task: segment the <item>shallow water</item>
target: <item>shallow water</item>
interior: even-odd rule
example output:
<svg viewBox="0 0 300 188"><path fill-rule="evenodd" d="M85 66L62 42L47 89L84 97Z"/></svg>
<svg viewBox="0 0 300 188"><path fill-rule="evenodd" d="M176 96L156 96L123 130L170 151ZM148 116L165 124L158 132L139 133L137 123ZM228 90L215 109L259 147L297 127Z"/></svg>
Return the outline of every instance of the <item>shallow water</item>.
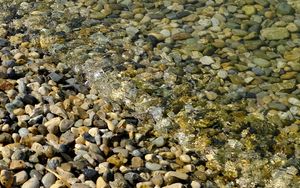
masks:
<svg viewBox="0 0 300 188"><path fill-rule="evenodd" d="M164 135L184 146L186 150L196 151L210 161L206 166L209 170L218 172L223 168L226 181L214 174L211 179L227 187L232 187L231 182L235 181L237 187L281 187L299 185L299 177L300 137L299 133L300 111L300 58L299 53L300 3L296 1L278 1L273 0L227 1L219 0L211 1L193 0L171 1L95 1L91 0L85 1L15 1L11 3L2 0L1 22L7 24L1 28L9 28L7 35L11 42L18 46L25 42L29 42L28 48L36 49L52 56L55 60L71 66L85 84L90 86L99 95L112 103L116 111L122 109L134 112L137 117L144 117L143 121L152 125L157 136ZM291 168L296 170L290 173ZM19 42L18 37L24 41Z"/></svg>

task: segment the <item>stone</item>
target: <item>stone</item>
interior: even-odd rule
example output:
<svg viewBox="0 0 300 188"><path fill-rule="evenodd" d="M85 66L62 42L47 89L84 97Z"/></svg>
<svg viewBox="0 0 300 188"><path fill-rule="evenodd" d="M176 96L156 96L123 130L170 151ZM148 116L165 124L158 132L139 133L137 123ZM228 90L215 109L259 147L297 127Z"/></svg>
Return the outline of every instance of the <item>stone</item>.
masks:
<svg viewBox="0 0 300 188"><path fill-rule="evenodd" d="M22 185L21 188L39 188L40 186L39 180L35 177L33 177L31 178Z"/></svg>
<svg viewBox="0 0 300 188"><path fill-rule="evenodd" d="M290 97L288 100L289 103L295 106L299 106L300 108L300 100L294 97Z"/></svg>
<svg viewBox="0 0 300 188"><path fill-rule="evenodd" d="M74 122L74 121L68 119L64 119L62 120L61 120L59 124L59 128L61 132L65 132L71 128L73 126Z"/></svg>
<svg viewBox="0 0 300 188"><path fill-rule="evenodd" d="M209 91L205 91L205 94L209 101L210 99L211 101L216 99L218 96L215 92Z"/></svg>
<svg viewBox="0 0 300 188"><path fill-rule="evenodd" d="M96 188L108 188L109 186L105 181L103 178L103 177L100 176L100 178L99 176L96 182Z"/></svg>
<svg viewBox="0 0 300 188"><path fill-rule="evenodd" d="M144 161L139 157L133 157L131 160L131 167L134 168L138 168L144 166Z"/></svg>
<svg viewBox="0 0 300 188"><path fill-rule="evenodd" d="M24 137L28 135L29 134L29 130L26 128L20 128L18 132L20 136L20 137Z"/></svg>
<svg viewBox="0 0 300 188"><path fill-rule="evenodd" d="M2 185L7 188L12 187L12 185L14 181L14 176L12 171L5 170L1 170L0 177L0 181L1 185Z"/></svg>
<svg viewBox="0 0 300 188"><path fill-rule="evenodd" d="M176 183L169 185L161 187L164 188L182 188L185 186L181 183Z"/></svg>
<svg viewBox="0 0 300 188"><path fill-rule="evenodd" d="M189 176L187 174L180 172L174 171L170 171L166 173L164 177L165 180L169 180L168 179L173 177L177 178L181 180L187 180Z"/></svg>
<svg viewBox="0 0 300 188"><path fill-rule="evenodd" d="M25 162L22 160L12 160L10 164L10 169L15 170L17 170L24 169L26 166Z"/></svg>
<svg viewBox="0 0 300 188"><path fill-rule="evenodd" d="M156 145L157 147L161 147L165 145L166 142L165 139L161 136L152 141L152 144Z"/></svg>
<svg viewBox="0 0 300 188"><path fill-rule="evenodd" d="M156 175L152 177L151 180L152 183L157 186L161 186L163 183L163 177L160 175Z"/></svg>
<svg viewBox="0 0 300 188"><path fill-rule="evenodd" d="M91 180L95 179L96 180L99 175L97 171L93 169L88 168L84 168L83 170L83 174L84 174L86 180Z"/></svg>
<svg viewBox="0 0 300 188"><path fill-rule="evenodd" d="M136 188L153 188L154 187L152 183L153 182L140 182L136 184Z"/></svg>
<svg viewBox="0 0 300 188"><path fill-rule="evenodd" d="M56 115L60 116L65 119L69 118L68 117L65 110L62 108L56 105L50 105L50 112Z"/></svg>
<svg viewBox="0 0 300 188"><path fill-rule="evenodd" d="M191 157L190 156L186 154L183 154L179 156L179 158L182 162L186 163L190 163L191 161Z"/></svg>
<svg viewBox="0 0 300 188"><path fill-rule="evenodd" d="M265 68L270 66L271 64L272 63L267 60L260 58L254 58L253 61L253 63L261 67Z"/></svg>
<svg viewBox="0 0 300 188"><path fill-rule="evenodd" d="M51 77L49 78L55 82L59 82L63 77L63 75L53 72L52 72L47 76Z"/></svg>
<svg viewBox="0 0 300 188"><path fill-rule="evenodd" d="M204 65L210 65L214 63L214 59L212 57L208 56L204 56L200 58L200 62Z"/></svg>
<svg viewBox="0 0 300 188"><path fill-rule="evenodd" d="M194 188L201 188L201 184L200 183L196 181L192 181L191 183L191 187Z"/></svg>
<svg viewBox="0 0 300 188"><path fill-rule="evenodd" d="M163 167L161 165L156 163L146 162L145 165L146 168L152 171L156 171L161 169Z"/></svg>
<svg viewBox="0 0 300 188"><path fill-rule="evenodd" d="M17 185L21 185L28 180L28 176L27 172L23 170L24 171L21 171L19 172L14 175L15 180L15 184Z"/></svg>
<svg viewBox="0 0 300 188"><path fill-rule="evenodd" d="M52 184L53 185L55 183L56 179L55 175L49 172L47 173L46 173L43 177L41 181L45 188L50 188Z"/></svg>
<svg viewBox="0 0 300 188"><path fill-rule="evenodd" d="M246 15L250 16L256 13L256 8L252 5L246 5L242 7L242 9Z"/></svg>
<svg viewBox="0 0 300 188"><path fill-rule="evenodd" d="M57 117L53 118L46 122L45 122L44 126L45 124L45 127L55 126L59 126L61 121L61 118L60 117Z"/></svg>
<svg viewBox="0 0 300 188"><path fill-rule="evenodd" d="M261 30L261 33L262 37L266 38L268 40L278 40L285 39L289 37L289 33L287 29L288 28L282 27L269 27L271 28L266 28Z"/></svg>
<svg viewBox="0 0 300 188"><path fill-rule="evenodd" d="M294 48L290 51L286 51L284 54L284 58L289 61L296 61L300 60L300 48ZM299 64L298 62L297 64Z"/></svg>
<svg viewBox="0 0 300 188"><path fill-rule="evenodd" d="M293 9L291 5L290 5L286 2L279 2L281 3L277 4L276 10L278 14L285 15L290 15L294 14L295 10Z"/></svg>

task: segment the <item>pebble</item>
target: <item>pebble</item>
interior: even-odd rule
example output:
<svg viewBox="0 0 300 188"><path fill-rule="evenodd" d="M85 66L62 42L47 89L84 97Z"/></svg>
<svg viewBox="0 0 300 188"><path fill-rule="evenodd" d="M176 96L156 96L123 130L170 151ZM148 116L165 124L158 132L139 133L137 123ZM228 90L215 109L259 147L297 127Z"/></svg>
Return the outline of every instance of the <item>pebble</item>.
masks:
<svg viewBox="0 0 300 188"><path fill-rule="evenodd" d="M101 176L99 177L98 178L96 182L96 188L108 188L109 186L104 180Z"/></svg>
<svg viewBox="0 0 300 188"><path fill-rule="evenodd" d="M0 177L0 183L5 187L11 187L14 181L14 176L12 171L5 170L1 170Z"/></svg>
<svg viewBox="0 0 300 188"><path fill-rule="evenodd" d="M285 39L289 37L289 33L287 29L284 27L272 27L270 28L266 28L261 30L261 35L268 40L278 40Z"/></svg>
<svg viewBox="0 0 300 188"><path fill-rule="evenodd" d="M152 182L140 182L136 184L136 187L139 188L153 188L153 186Z"/></svg>
<svg viewBox="0 0 300 188"><path fill-rule="evenodd" d="M145 165L146 168L152 171L156 171L161 169L163 167L161 165L156 163L146 162Z"/></svg>
<svg viewBox="0 0 300 188"><path fill-rule="evenodd" d="M194 188L201 188L201 184L200 183L196 181L192 181L191 183L191 187Z"/></svg>
<svg viewBox="0 0 300 188"><path fill-rule="evenodd" d="M22 188L39 188L40 186L39 180L35 177L34 177L32 178L31 178L24 183L21 187Z"/></svg>
<svg viewBox="0 0 300 188"><path fill-rule="evenodd" d="M24 171L21 171L15 174L14 176L15 180L15 184L17 185L21 185L27 181L28 180L28 176L27 172L23 170Z"/></svg>
<svg viewBox="0 0 300 188"><path fill-rule="evenodd" d="M164 146L166 142L164 138L163 137L159 137L157 138L151 142L158 147L160 147Z"/></svg>
<svg viewBox="0 0 300 188"><path fill-rule="evenodd" d="M175 183L170 185L164 186L162 187L164 188L182 188L185 186L181 183Z"/></svg>
<svg viewBox="0 0 300 188"><path fill-rule="evenodd" d="M65 132L71 128L73 126L74 122L72 120L66 119L62 119L64 120L61 120L59 124L59 128L61 132Z"/></svg>
<svg viewBox="0 0 300 188"><path fill-rule="evenodd" d="M191 159L189 155L183 154L179 156L179 158L182 162L186 163L190 163L191 161Z"/></svg>
<svg viewBox="0 0 300 188"><path fill-rule="evenodd" d="M204 56L200 58L200 62L205 65L210 65L214 63L215 63L212 57L208 56Z"/></svg>
<svg viewBox="0 0 300 188"><path fill-rule="evenodd" d="M260 58L254 58L253 61L253 63L261 67L268 67L272 64L270 62L264 59Z"/></svg>
<svg viewBox="0 0 300 188"><path fill-rule="evenodd" d="M45 188L50 188L52 184L53 185L55 183L56 179L55 175L49 172L45 174L41 180L41 182Z"/></svg>

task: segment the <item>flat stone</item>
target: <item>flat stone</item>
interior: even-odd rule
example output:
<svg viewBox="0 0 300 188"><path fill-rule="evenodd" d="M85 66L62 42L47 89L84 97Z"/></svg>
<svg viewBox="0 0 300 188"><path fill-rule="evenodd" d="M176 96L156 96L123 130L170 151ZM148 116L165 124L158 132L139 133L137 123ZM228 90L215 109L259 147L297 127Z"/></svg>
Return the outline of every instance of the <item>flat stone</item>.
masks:
<svg viewBox="0 0 300 188"><path fill-rule="evenodd" d="M64 75L60 74L54 72L52 72L47 76L51 77L49 78L55 82L59 82L63 77L63 76Z"/></svg>
<svg viewBox="0 0 300 188"><path fill-rule="evenodd" d="M269 67L271 65L271 61L270 63L269 61L262 58L254 58L253 61L253 63L261 67L266 68L264 67Z"/></svg>
<svg viewBox="0 0 300 188"><path fill-rule="evenodd" d="M271 28L266 28L261 30L261 35L268 40L278 40L285 39L289 37L289 33L287 29L284 27L269 27Z"/></svg>

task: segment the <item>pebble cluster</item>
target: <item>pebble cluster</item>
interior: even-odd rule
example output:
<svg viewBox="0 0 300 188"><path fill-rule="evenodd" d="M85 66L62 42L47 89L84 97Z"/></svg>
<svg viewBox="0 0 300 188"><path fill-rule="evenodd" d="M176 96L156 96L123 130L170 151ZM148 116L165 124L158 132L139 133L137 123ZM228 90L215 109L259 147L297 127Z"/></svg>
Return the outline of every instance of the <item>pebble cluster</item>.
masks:
<svg viewBox="0 0 300 188"><path fill-rule="evenodd" d="M300 187L300 35L300 2L296 0L95 0L45 0L41 1L21 0L0 0L0 187L43 188L120 188L124 187L157 188L239 187L243 188L260 187L275 188Z"/></svg>

